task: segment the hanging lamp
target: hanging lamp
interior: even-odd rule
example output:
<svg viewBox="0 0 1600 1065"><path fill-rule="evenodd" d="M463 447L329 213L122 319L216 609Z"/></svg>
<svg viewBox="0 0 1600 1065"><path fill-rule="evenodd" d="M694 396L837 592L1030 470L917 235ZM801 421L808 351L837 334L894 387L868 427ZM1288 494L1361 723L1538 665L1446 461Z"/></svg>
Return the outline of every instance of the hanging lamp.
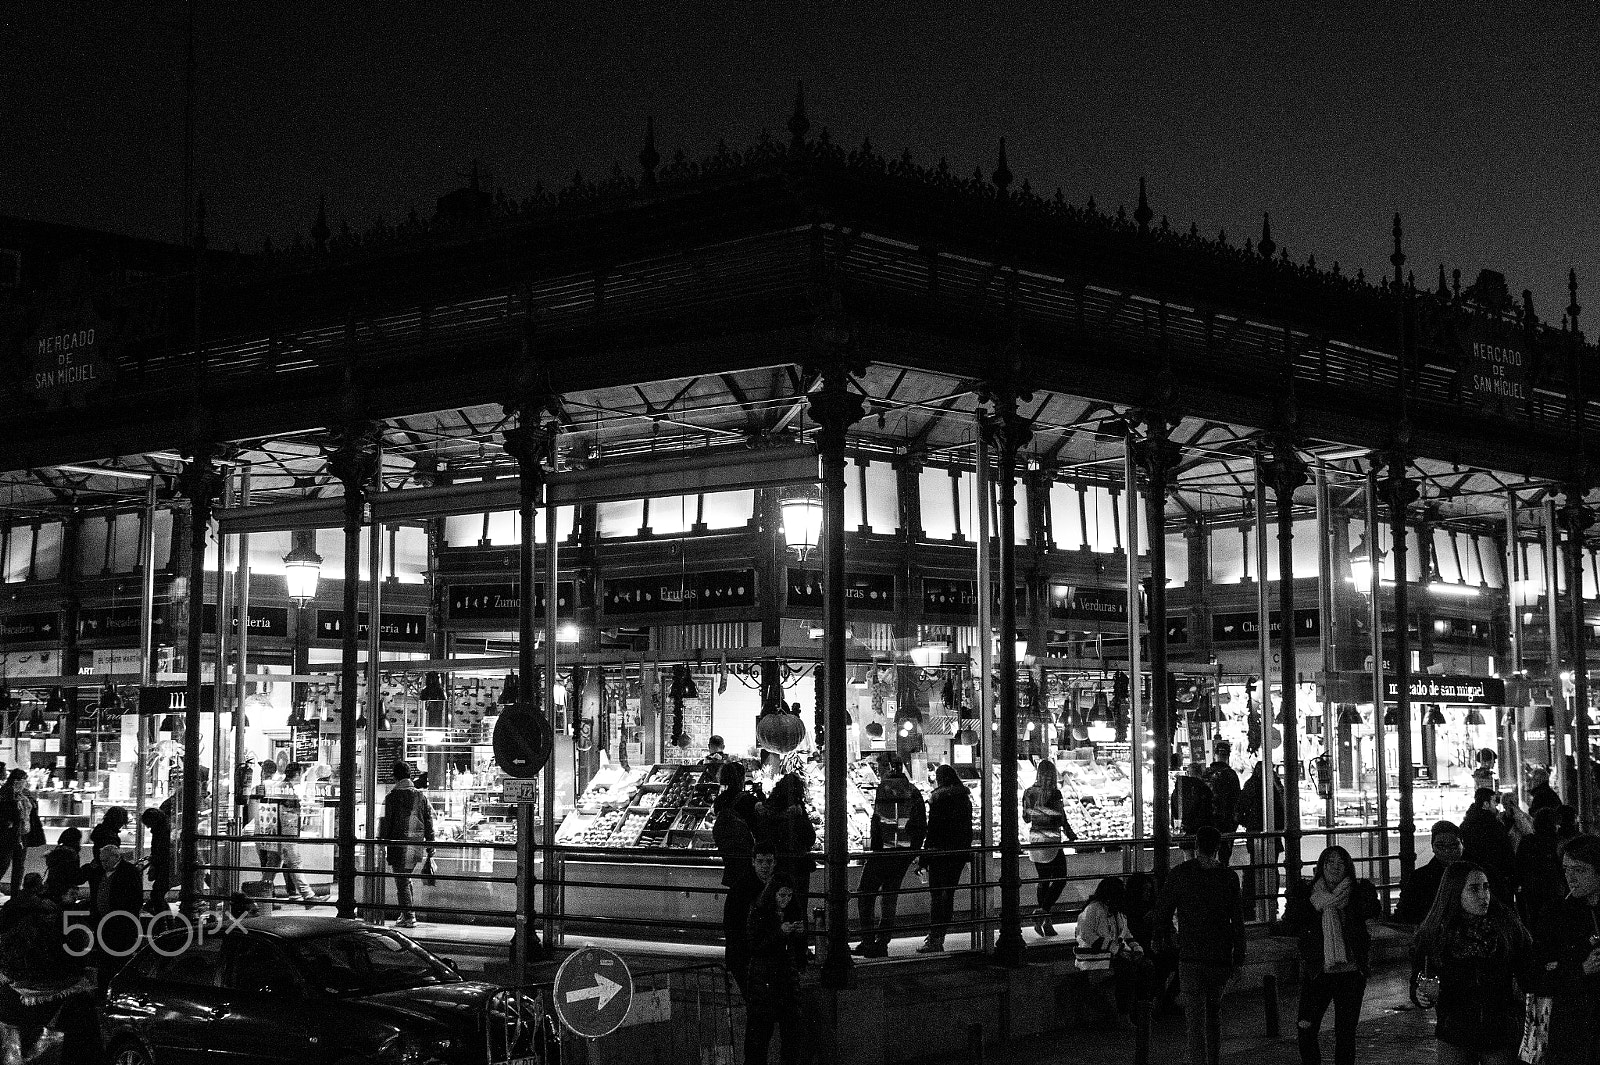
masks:
<svg viewBox="0 0 1600 1065"><path fill-rule="evenodd" d="M104 713L120 713L122 709L121 701L109 675L105 675L101 686L96 706L97 711Z"/></svg>
<svg viewBox="0 0 1600 1065"><path fill-rule="evenodd" d="M1386 707L1383 718L1383 722L1385 726L1399 726L1399 710L1398 705L1390 705Z"/></svg>
<svg viewBox="0 0 1600 1065"><path fill-rule="evenodd" d="M1091 706L1089 717L1091 721L1098 723L1109 723L1112 719L1110 706L1104 690L1096 690Z"/></svg>
<svg viewBox="0 0 1600 1065"><path fill-rule="evenodd" d="M512 671L507 676L502 688L499 701L503 705L510 706L517 702L519 695L519 680L516 672Z"/></svg>
<svg viewBox="0 0 1600 1065"><path fill-rule="evenodd" d="M1487 723L1479 707L1474 706L1469 711L1465 719L1465 724L1470 725L1483 725Z"/></svg>
<svg viewBox="0 0 1600 1065"><path fill-rule="evenodd" d="M444 702L448 699L441 674L432 671L426 673L422 698L426 702Z"/></svg>
<svg viewBox="0 0 1600 1065"><path fill-rule="evenodd" d="M1358 708L1353 703L1345 703L1340 705L1338 720L1339 724L1350 726L1359 726L1364 724L1364 719Z"/></svg>
<svg viewBox="0 0 1600 1065"><path fill-rule="evenodd" d="M1430 726L1436 726L1448 724L1442 712L1438 704L1431 704L1426 720Z"/></svg>

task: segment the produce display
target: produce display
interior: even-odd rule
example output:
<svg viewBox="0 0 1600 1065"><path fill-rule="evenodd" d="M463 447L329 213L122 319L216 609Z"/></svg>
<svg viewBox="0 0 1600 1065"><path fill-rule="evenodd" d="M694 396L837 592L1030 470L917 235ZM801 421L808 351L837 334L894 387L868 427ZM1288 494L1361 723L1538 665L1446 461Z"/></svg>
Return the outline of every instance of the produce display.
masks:
<svg viewBox="0 0 1600 1065"><path fill-rule="evenodd" d="M715 782L701 783L699 767L662 764L626 770L610 766L593 779L556 832L555 843L566 846L635 847L686 849L712 849L710 808L717 789Z"/></svg>

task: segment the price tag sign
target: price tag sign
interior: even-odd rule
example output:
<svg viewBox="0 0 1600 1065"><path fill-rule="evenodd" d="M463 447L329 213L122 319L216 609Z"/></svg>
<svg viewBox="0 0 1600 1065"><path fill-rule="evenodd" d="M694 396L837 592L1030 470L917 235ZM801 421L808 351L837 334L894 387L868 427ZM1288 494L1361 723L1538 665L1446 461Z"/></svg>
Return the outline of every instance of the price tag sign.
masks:
<svg viewBox="0 0 1600 1065"><path fill-rule="evenodd" d="M539 787L540 781L536 779L525 779L509 778L503 781L502 801L509 803L534 803L539 801Z"/></svg>

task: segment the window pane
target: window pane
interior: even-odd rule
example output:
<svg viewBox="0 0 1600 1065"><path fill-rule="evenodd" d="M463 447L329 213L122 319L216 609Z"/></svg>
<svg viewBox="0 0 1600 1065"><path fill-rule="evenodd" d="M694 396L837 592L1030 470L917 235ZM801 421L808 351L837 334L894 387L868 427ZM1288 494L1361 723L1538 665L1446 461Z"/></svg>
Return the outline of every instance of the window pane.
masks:
<svg viewBox="0 0 1600 1065"><path fill-rule="evenodd" d="M141 526L142 526L141 514L137 512L125 512L117 515L114 530L113 568L117 574L133 573L137 568L139 560Z"/></svg>
<svg viewBox="0 0 1600 1065"><path fill-rule="evenodd" d="M898 483L893 465L887 462L873 461L868 464L865 476L868 520L873 532L880 534L894 534L900 530L900 510L898 496Z"/></svg>
<svg viewBox="0 0 1600 1065"><path fill-rule="evenodd" d="M598 532L601 538L637 537L643 521L643 500L624 500L623 501L603 502L597 505Z"/></svg>
<svg viewBox="0 0 1600 1065"><path fill-rule="evenodd" d="M464 515L450 515L445 518L445 545L453 548L476 546L481 536L482 526L482 514L466 514Z"/></svg>
<svg viewBox="0 0 1600 1065"><path fill-rule="evenodd" d="M706 493L703 506L704 521L707 528L713 530L740 528L748 525L754 514L755 495L752 490Z"/></svg>
<svg viewBox="0 0 1600 1065"><path fill-rule="evenodd" d="M283 559L292 549L292 534L286 530L275 532L251 533L249 548L252 574L282 574L284 570Z"/></svg>
<svg viewBox="0 0 1600 1065"><path fill-rule="evenodd" d="M1076 551L1083 549L1083 532L1076 486L1067 483L1057 482L1051 485L1050 501L1052 529L1055 546L1060 549Z"/></svg>
<svg viewBox="0 0 1600 1065"><path fill-rule="evenodd" d="M28 575L34 531L31 526L13 526L9 533L9 544L5 561L5 583L13 583L25 581Z"/></svg>
<svg viewBox="0 0 1600 1065"><path fill-rule="evenodd" d="M1456 557L1450 534L1447 530L1435 528L1432 532L1432 544L1439 580L1445 583L1461 583L1461 573Z"/></svg>
<svg viewBox="0 0 1600 1065"><path fill-rule="evenodd" d="M956 520L951 489L951 482L948 470L941 467L924 467L919 474L919 490L922 512L923 537L932 540L951 540L956 532Z"/></svg>
<svg viewBox="0 0 1600 1065"><path fill-rule="evenodd" d="M411 526L401 526L394 530L394 558L389 562L399 582L409 584L424 583L428 560L428 543L426 530Z"/></svg>
<svg viewBox="0 0 1600 1065"><path fill-rule="evenodd" d="M35 577L40 580L53 580L59 577L61 568L62 526L59 521L40 525L36 558Z"/></svg>
<svg viewBox="0 0 1600 1065"><path fill-rule="evenodd" d="M1483 576L1489 586L1495 588L1505 588L1505 567L1498 543L1493 537L1479 537L1479 549L1478 558L1481 563Z"/></svg>
<svg viewBox="0 0 1600 1065"><path fill-rule="evenodd" d="M1209 536L1211 569L1213 584L1239 583L1244 579L1245 569L1244 542L1238 526L1220 526L1212 529Z"/></svg>
<svg viewBox="0 0 1600 1065"><path fill-rule="evenodd" d="M1183 587L1186 583L1188 564L1188 541L1186 536L1181 533L1168 533L1165 538L1166 574L1168 587Z"/></svg>
<svg viewBox="0 0 1600 1065"><path fill-rule="evenodd" d="M862 523L864 472L860 461L853 458L845 462L845 471L844 527L848 531L856 531Z"/></svg>
<svg viewBox="0 0 1600 1065"><path fill-rule="evenodd" d="M649 501L649 526L655 535L675 535L687 533L696 520L698 505L698 495L668 496L653 498ZM851 526L849 519L850 508L847 503L847 527Z"/></svg>
<svg viewBox="0 0 1600 1065"><path fill-rule="evenodd" d="M103 570L107 528L104 519L98 516L89 516L79 523L78 573L83 576L98 576Z"/></svg>

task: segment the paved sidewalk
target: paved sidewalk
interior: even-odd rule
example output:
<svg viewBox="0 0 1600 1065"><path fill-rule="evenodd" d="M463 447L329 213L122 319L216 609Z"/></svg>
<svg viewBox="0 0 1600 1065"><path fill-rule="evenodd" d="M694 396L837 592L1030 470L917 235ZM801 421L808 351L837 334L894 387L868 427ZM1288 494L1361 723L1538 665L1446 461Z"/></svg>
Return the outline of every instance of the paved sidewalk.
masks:
<svg viewBox="0 0 1600 1065"><path fill-rule="evenodd" d="M1408 972L1393 966L1375 975L1367 988L1358 1035L1357 1060L1361 1065L1385 1063L1420 1063L1434 1061L1433 1014L1416 1010L1407 999ZM1226 1065L1290 1065L1299 1061L1295 1040L1295 1019L1298 989L1292 986L1280 992L1279 1013L1280 1035L1274 1039L1265 1033L1265 1011L1259 990L1229 996L1224 1003L1222 1061ZM1074 1027L985 1049L984 1062L1011 1065L1127 1065L1133 1061L1134 1037L1132 1031ZM1174 1009L1152 1021L1150 1059L1153 1065L1182 1065L1185 1061L1184 1021L1181 1010ZM1323 1062L1332 1063L1332 1010L1323 1022L1321 1044ZM962 1052L937 1059L929 1065L970 1065L973 1060Z"/></svg>

